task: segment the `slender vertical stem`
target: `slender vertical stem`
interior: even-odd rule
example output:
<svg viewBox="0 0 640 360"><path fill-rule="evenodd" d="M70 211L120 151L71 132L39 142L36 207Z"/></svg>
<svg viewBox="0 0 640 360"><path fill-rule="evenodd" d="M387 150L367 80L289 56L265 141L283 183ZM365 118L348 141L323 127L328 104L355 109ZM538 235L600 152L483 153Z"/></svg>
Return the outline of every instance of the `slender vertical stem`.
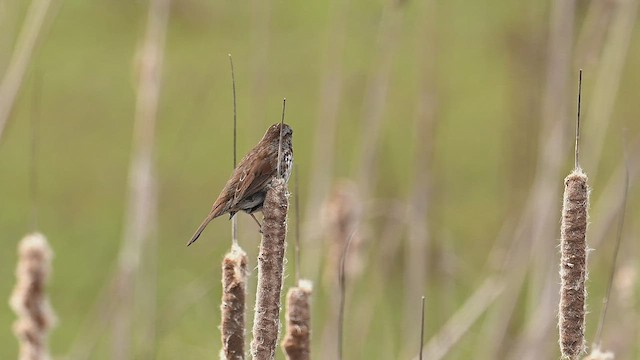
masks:
<svg viewBox="0 0 640 360"><path fill-rule="evenodd" d="M115 312L112 317L113 330L112 343L112 358L126 360L135 357L149 357L132 352L134 318L141 319L145 352L153 352L155 337L155 304L156 296L155 249L157 222L157 183L155 175L154 154L154 146L159 105L167 24L170 10L170 0L151 0L148 5L147 22L144 37L139 49L138 65L139 73L137 78L135 114L131 155L129 170L127 208L125 212L125 226L119 256L113 296L113 300L117 302ZM146 305L135 310L136 303ZM144 273L144 265L148 266L148 272Z"/></svg>
<svg viewBox="0 0 640 360"><path fill-rule="evenodd" d="M281 159L282 145L283 127L285 115L286 103L286 98L284 98L283 101L282 113L280 130L279 139L278 155L277 168L277 175L278 177L282 177L281 170Z"/></svg>
<svg viewBox="0 0 640 360"><path fill-rule="evenodd" d="M23 78L27 70L37 44L38 40L41 36L42 28L50 8L51 0L35 0L32 1L26 16L12 55L1 83L0 84L0 142L2 138L3 131L12 112L15 101L22 86Z"/></svg>
<svg viewBox="0 0 640 360"><path fill-rule="evenodd" d="M294 188L295 194L294 198L295 216L295 271L296 283L298 284L300 280L300 227L299 200L300 194L299 190L298 173L298 169L297 165L294 165Z"/></svg>
<svg viewBox="0 0 640 360"><path fill-rule="evenodd" d="M423 351L424 335L424 331L425 323L424 325L425 319L425 298L426 297L422 296L421 301L421 324L420 339L419 356L419 360L423 360Z"/></svg>
<svg viewBox="0 0 640 360"><path fill-rule="evenodd" d="M237 113L236 90L235 75L233 61L231 54L229 54L230 67L231 71L232 84L233 102L233 168L235 169L237 165ZM238 226L237 217L233 216L231 220L232 224L232 243L237 246L238 243Z"/></svg>
<svg viewBox="0 0 640 360"><path fill-rule="evenodd" d="M582 69L580 69L579 72L578 96L577 107L577 121L576 125L575 146L575 164L574 166L576 169L579 168L579 150L580 128L581 102L582 84Z"/></svg>
<svg viewBox="0 0 640 360"><path fill-rule="evenodd" d="M37 167L38 159L39 133L40 111L41 80L39 72L36 72L34 76L33 95L31 122L31 147L30 170L29 188L31 201L31 226L33 231L37 230L38 220L38 165Z"/></svg>
<svg viewBox="0 0 640 360"><path fill-rule="evenodd" d="M606 293L602 301L602 309L596 333L594 344L600 345L602 333L606 317L608 306L608 302L611 292L615 274L616 267L621 241L624 224L629 185L629 169L627 156L625 150L625 173L623 194L623 198L619 213L620 218L617 229L616 240L607 287Z"/></svg>
<svg viewBox="0 0 640 360"><path fill-rule="evenodd" d="M229 54L230 65L232 81L233 106L233 164L234 170L237 165L237 158L236 154L237 144L237 109L236 86L234 68L232 56L233 55Z"/></svg>
<svg viewBox="0 0 640 360"><path fill-rule="evenodd" d="M340 295L340 300L338 316L338 360L342 360L343 356L343 343L344 311L346 299L346 284L345 267L350 245L353 238L355 234L355 229L350 235L345 244L343 252L340 261L339 277Z"/></svg>

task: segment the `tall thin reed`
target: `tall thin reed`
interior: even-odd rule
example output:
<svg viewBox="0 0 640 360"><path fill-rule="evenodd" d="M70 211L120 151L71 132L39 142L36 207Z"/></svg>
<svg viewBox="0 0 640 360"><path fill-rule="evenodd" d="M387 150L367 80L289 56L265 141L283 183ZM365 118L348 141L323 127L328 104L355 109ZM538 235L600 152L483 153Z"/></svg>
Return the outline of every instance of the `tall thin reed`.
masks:
<svg viewBox="0 0 640 360"><path fill-rule="evenodd" d="M275 178L267 192L263 207L264 219L262 226L263 233L258 258L258 285L257 289L253 331L253 340L251 344L251 352L254 360L274 360L276 346L280 328L279 320L280 306L280 297L283 283L284 259L286 243L288 200L288 193L286 183L283 178Z"/></svg>
<svg viewBox="0 0 640 360"><path fill-rule="evenodd" d="M310 303L312 292L312 283L308 280L300 279L297 287L293 287L288 291L287 298L287 307L286 318L287 328L286 333L281 345L287 359L292 360L309 360L310 356L311 318Z"/></svg>
<svg viewBox="0 0 640 360"><path fill-rule="evenodd" d="M220 358L227 360L244 360L245 311L245 301L247 278L247 255L239 245L233 244L230 252L225 255L222 265L223 279L222 277L223 291L221 309L222 314L221 327L221 333L222 347Z"/></svg>
<svg viewBox="0 0 640 360"><path fill-rule="evenodd" d="M111 340L112 358L126 360L135 357L151 358L155 352L156 308L156 240L157 218L157 183L155 172L154 154L158 108L162 77L166 32L170 9L170 0L150 0L148 4L148 9L145 32L136 57L137 75L135 112L131 156L128 173L128 196L126 208L124 230L114 282L112 298L116 304L112 318L112 336ZM134 348L134 339L140 339L140 350ZM134 327L134 317L140 325L139 330ZM145 304L136 310L136 304Z"/></svg>
<svg viewBox="0 0 640 360"><path fill-rule="evenodd" d="M561 282L559 312L559 342L563 358L578 359L585 349L585 318L586 296L585 282L587 277L587 254L586 235L589 199L589 192L586 175L579 166L580 106L582 71L580 71L580 77L578 95L578 117L576 129L575 158L575 168L565 179L565 187L563 201L561 231L561 249L560 272Z"/></svg>
<svg viewBox="0 0 640 360"><path fill-rule="evenodd" d="M47 343L48 333L55 323L55 316L51 308L46 292L46 286L51 273L51 262L53 253L45 237L39 233L32 233L23 238L19 244L18 249L19 258L16 273L17 281L10 300L10 305L18 316L13 328L14 333L18 339L20 346L18 360L45 360L50 359Z"/></svg>
<svg viewBox="0 0 640 360"><path fill-rule="evenodd" d="M23 79L30 63L39 40L42 35L43 26L45 23L52 0L39 0L37 1L32 1L24 21L23 26L17 39L16 44L7 68L0 83L0 140L2 139L3 131L13 110L17 98L23 83Z"/></svg>

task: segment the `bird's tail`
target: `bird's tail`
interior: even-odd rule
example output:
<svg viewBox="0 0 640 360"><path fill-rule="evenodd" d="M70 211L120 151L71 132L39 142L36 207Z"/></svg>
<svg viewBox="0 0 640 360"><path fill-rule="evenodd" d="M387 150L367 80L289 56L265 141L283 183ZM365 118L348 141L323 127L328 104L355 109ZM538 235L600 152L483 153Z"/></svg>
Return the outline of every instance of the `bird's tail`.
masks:
<svg viewBox="0 0 640 360"><path fill-rule="evenodd" d="M209 213L209 214L198 228L187 245L188 246L195 242L199 237L209 223L215 218L219 216L216 212L213 211Z"/></svg>

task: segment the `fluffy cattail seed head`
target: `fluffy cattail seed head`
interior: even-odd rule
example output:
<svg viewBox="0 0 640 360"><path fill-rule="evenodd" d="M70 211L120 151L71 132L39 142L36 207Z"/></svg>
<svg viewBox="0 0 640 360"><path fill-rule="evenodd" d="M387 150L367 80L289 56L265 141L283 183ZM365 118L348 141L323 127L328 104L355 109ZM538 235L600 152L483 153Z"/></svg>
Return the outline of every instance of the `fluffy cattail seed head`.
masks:
<svg viewBox="0 0 640 360"><path fill-rule="evenodd" d="M290 360L310 360L310 343L311 327L310 323L311 317L310 302L312 291L312 283L308 280L301 279L297 287L291 288L287 295L287 310L286 317L287 331L282 343L282 347L286 355L286 358Z"/></svg>
<svg viewBox="0 0 640 360"><path fill-rule="evenodd" d="M283 281L287 226L288 196L287 186L285 180L281 178L274 178L266 194L263 211L264 219L262 226L262 237L258 259L258 284L254 317L253 334L253 340L251 344L251 352L254 360L274 360L276 348L280 327L279 317L280 309L280 299Z"/></svg>
<svg viewBox="0 0 640 360"><path fill-rule="evenodd" d="M578 359L585 349L585 318L586 296L585 282L587 277L587 256L586 233L588 217L589 193L587 182L587 177L579 167L565 178L565 188L563 202L561 232L561 254L560 271L561 283L559 313L559 342L563 358Z"/></svg>
<svg viewBox="0 0 640 360"><path fill-rule="evenodd" d="M16 271L16 277L17 281L10 300L11 307L19 317L12 327L20 345L19 360L45 360L50 359L47 346L48 331L55 323L55 316L52 310L45 290L51 271L51 262L53 253L45 237L39 233L34 233L28 235L20 241L18 248L18 263Z"/></svg>
<svg viewBox="0 0 640 360"><path fill-rule="evenodd" d="M245 304L247 276L247 255L237 244L233 244L230 252L225 255L222 265L223 279L222 277L223 293L221 307L222 316L221 327L221 333L222 347L220 358L226 360L244 360L245 311Z"/></svg>

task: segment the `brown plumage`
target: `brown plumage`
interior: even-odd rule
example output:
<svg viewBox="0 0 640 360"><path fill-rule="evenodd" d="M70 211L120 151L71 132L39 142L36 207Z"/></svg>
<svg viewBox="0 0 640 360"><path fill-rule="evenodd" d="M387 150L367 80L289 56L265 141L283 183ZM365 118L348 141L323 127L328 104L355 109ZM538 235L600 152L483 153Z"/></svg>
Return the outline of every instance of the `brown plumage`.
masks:
<svg viewBox="0 0 640 360"><path fill-rule="evenodd" d="M253 216L253 213L262 209L267 189L271 182L278 174L278 153L280 152L281 162L280 166L282 175L287 182L290 177L293 163L292 130L289 125L283 124L281 132L281 124L277 123L271 126L257 145L241 160L212 207L211 211L199 227L187 245L191 244L196 241L208 224L214 219L227 213L232 217L239 211L243 211ZM281 147L279 152L280 138L282 138Z"/></svg>

